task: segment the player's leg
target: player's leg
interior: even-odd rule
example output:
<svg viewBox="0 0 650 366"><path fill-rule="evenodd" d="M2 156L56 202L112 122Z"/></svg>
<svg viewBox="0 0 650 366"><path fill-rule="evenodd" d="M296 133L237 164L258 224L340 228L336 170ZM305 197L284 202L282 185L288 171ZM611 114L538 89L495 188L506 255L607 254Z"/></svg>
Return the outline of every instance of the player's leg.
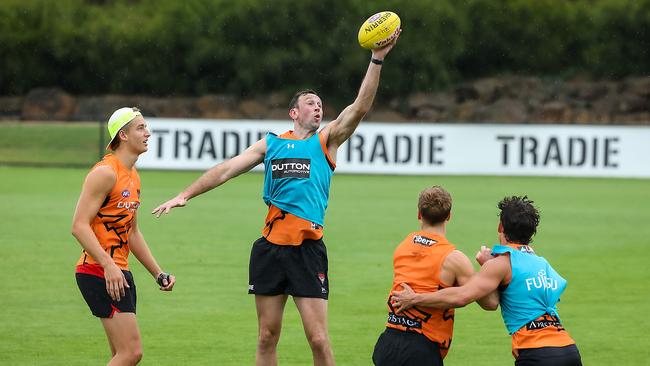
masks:
<svg viewBox="0 0 650 366"><path fill-rule="evenodd" d="M110 338L107 333L107 337L111 351L111 356L114 357L116 353L116 351L115 347L112 342L111 338Z"/></svg>
<svg viewBox="0 0 650 366"><path fill-rule="evenodd" d="M97 317L101 319L105 327L109 345L111 350L113 359L121 351L120 360L124 354L129 353L139 357L130 357L140 359L142 350L139 333L135 319L135 313L137 297L135 284L131 273L127 271L123 271L126 279L130 287L125 289L125 296L118 302L113 301L106 290L105 279L97 276L83 273L77 273L76 278L78 286L92 313ZM137 334L138 341L133 344L134 348L129 350L123 350L121 344L118 350L117 339L120 337L115 335L117 331L108 331L115 329L125 328L129 332ZM133 317L132 321L122 319L124 314L129 314ZM112 321L117 314L122 320ZM136 364L134 363L116 363L119 364Z"/></svg>
<svg viewBox="0 0 650 366"><path fill-rule="evenodd" d="M290 248L290 255L285 256L284 267L287 273L288 281L287 291L293 298L300 313L305 333L311 348L315 365L334 365L334 359L328 335L327 314L329 290L328 269L327 250L322 240L304 240L302 245Z"/></svg>
<svg viewBox="0 0 650 366"><path fill-rule="evenodd" d="M283 313L288 296L286 295L267 296L261 295L256 295L255 298L258 320L258 341L256 353L256 365L260 366L265 365L277 365L277 345L280 337Z"/></svg>
<svg viewBox="0 0 650 366"><path fill-rule="evenodd" d="M328 334L327 315L327 300L319 298L294 297L294 301L300 313L305 333L313 354L314 365L335 365L334 358Z"/></svg>
<svg viewBox="0 0 650 366"><path fill-rule="evenodd" d="M137 323L135 313L116 313L110 318L101 318L102 322L112 347L115 351L114 356L108 364L109 366L128 365L136 365L142 357L142 344L140 334Z"/></svg>

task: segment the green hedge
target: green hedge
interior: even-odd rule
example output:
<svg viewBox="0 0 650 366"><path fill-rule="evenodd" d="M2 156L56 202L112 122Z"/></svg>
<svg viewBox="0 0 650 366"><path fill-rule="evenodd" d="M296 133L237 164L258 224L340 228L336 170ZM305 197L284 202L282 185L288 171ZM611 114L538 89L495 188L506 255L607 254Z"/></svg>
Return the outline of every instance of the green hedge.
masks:
<svg viewBox="0 0 650 366"><path fill-rule="evenodd" d="M369 54L356 44L356 33L362 21L376 11L387 9L395 10L402 19L404 32L398 46L387 61L382 84L382 95L393 96L416 91L432 91L461 80L496 74L521 73L555 77L568 77L578 74L600 79L650 74L650 0L463 0L402 0L370 2L366 0L182 0L134 0L126 1L94 0L3 0L0 9L0 94L23 94L37 86L59 86L71 93L94 94L104 93L170 95L198 95L206 93L231 93L254 95L276 90L289 92L301 87L309 87L347 99L357 91Z"/></svg>

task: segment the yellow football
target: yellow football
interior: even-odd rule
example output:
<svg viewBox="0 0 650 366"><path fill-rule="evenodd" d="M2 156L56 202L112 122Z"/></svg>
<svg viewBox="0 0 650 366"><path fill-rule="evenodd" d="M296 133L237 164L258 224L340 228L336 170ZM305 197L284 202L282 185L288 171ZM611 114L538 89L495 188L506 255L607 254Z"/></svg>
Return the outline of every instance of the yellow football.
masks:
<svg viewBox="0 0 650 366"><path fill-rule="evenodd" d="M370 49L380 48L391 42L397 35L399 31L401 23L399 16L391 11L383 11L369 17L360 28L358 34L358 39L359 43L363 48Z"/></svg>

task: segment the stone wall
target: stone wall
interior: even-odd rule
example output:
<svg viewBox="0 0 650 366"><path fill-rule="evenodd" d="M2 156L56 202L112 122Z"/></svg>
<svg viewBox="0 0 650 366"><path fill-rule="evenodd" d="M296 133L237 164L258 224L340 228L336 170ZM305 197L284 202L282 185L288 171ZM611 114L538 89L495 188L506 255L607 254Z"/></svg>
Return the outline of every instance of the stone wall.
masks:
<svg viewBox="0 0 650 366"><path fill-rule="evenodd" d="M434 93L417 93L385 102L377 102L366 120L393 122L431 122L560 123L595 124L633 124L650 125L650 77L629 78L621 81L566 81L548 80L532 77L503 77L482 79L453 86L445 91ZM161 98L135 95L73 96L57 88L39 88L31 91L25 97L0 97L0 120L66 120L73 121L106 119L114 109L124 106L138 106L146 116L165 117L230 119L288 119L287 105L291 96L278 93L253 99L242 99L228 95L207 95L199 97L173 97ZM335 117L338 111L327 105L327 96L324 95L326 119Z"/></svg>

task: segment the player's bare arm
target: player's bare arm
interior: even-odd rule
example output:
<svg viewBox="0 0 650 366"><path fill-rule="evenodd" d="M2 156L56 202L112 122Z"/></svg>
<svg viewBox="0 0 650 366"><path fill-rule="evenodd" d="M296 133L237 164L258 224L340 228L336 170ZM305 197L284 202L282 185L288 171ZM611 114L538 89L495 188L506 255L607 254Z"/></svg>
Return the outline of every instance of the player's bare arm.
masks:
<svg viewBox="0 0 650 366"><path fill-rule="evenodd" d="M97 214L106 197L110 192L117 179L114 171L109 166L102 166L91 171L86 178L75 211L73 218L71 233L78 241L85 250L103 267L107 291L113 300L120 301L121 297L125 295L124 288L129 286L122 272L109 255L101 246L91 227L91 222Z"/></svg>
<svg viewBox="0 0 650 366"><path fill-rule="evenodd" d="M327 139L327 145L330 156L335 160L336 151L353 133L362 119L370 109L373 103L378 88L382 65L371 62L368 67L367 71L360 88L357 97L354 102L343 110L336 119L327 125L323 130ZM386 56L397 42L399 35L393 41L384 47L372 50L372 58L379 61L383 61Z"/></svg>
<svg viewBox="0 0 650 366"><path fill-rule="evenodd" d="M482 266L480 271L475 275L463 286L447 288L433 293L416 293L406 284L402 284L405 290L399 291L394 291L391 297L391 301L397 309L398 313L415 305L419 305L440 308L454 308L463 307L471 302L485 297L497 289L502 282L510 274L510 265L509 258L505 256L500 256L487 262Z"/></svg>
<svg viewBox="0 0 650 366"><path fill-rule="evenodd" d="M195 181L187 188L172 199L155 208L152 212L156 217L160 217L160 215L169 213L172 208L185 206L190 199L204 193L221 185L227 181L245 172L249 171L259 164L263 162L266 152L266 139L261 139L249 147L242 153L211 168Z"/></svg>
<svg viewBox="0 0 650 366"><path fill-rule="evenodd" d="M454 286L462 286L468 283L475 274L475 272L470 260L464 253L458 250L455 250L448 255L443 264L441 276L452 277L456 277L451 281L446 283L453 283ZM494 291L483 298L477 300L477 303L485 310L496 310L499 303L498 291Z"/></svg>
<svg viewBox="0 0 650 366"><path fill-rule="evenodd" d="M173 275L169 275L163 272L152 254L137 224L137 215L134 219L129 235L128 241L130 250L142 265L147 269L154 279L158 280L161 276L159 275L163 274L161 280L160 289L163 291L171 291L175 283L175 278Z"/></svg>

